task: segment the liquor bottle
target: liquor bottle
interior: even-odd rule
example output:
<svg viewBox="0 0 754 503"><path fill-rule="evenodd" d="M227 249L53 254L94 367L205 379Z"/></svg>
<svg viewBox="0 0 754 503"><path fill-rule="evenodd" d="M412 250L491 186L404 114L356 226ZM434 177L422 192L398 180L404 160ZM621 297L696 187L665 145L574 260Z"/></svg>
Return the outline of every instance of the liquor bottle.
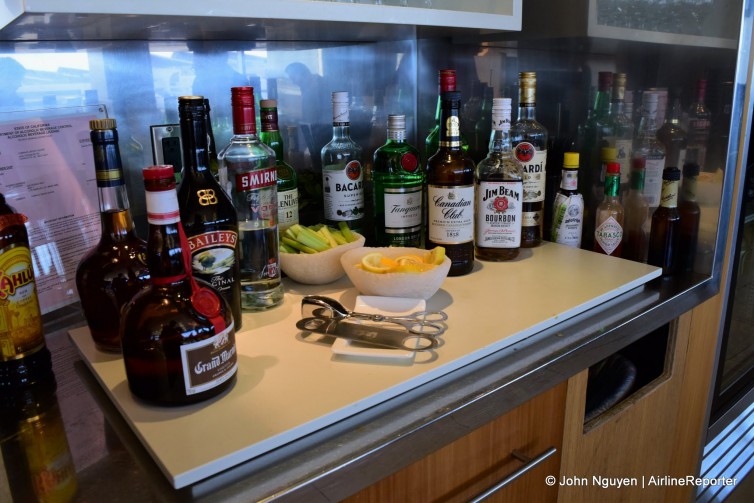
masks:
<svg viewBox="0 0 754 503"><path fill-rule="evenodd" d="M100 215L101 235L99 242L83 256L77 267L75 280L83 312L96 347L102 351L121 352L119 329L122 306L149 283L149 273L145 262L146 242L137 236L130 210L119 150L116 122L113 118L90 120L90 136L93 149Z"/></svg>
<svg viewBox="0 0 754 503"><path fill-rule="evenodd" d="M702 171L708 170L708 166L706 166L706 155L710 132L712 115L705 103L707 84L706 79L698 79L696 86L696 101L688 108L687 133L687 149L685 162L697 163Z"/></svg>
<svg viewBox="0 0 754 503"><path fill-rule="evenodd" d="M692 270L696 256L700 218L700 207L696 198L697 177L700 171L699 166L694 163L686 163L683 167L683 176L681 184L678 207L680 217L679 260L679 270L686 271Z"/></svg>
<svg viewBox="0 0 754 503"><path fill-rule="evenodd" d="M594 238L594 251L612 256L621 257L624 220L624 210L620 202L620 166L616 161L608 164L605 180L604 197L596 211Z"/></svg>
<svg viewBox="0 0 754 503"><path fill-rule="evenodd" d="M474 162L463 151L460 136L460 118L459 113L461 97L459 92L451 91L441 93L441 124L439 149L427 162L427 227L425 244L428 249L434 246L443 246L452 262L449 273L450 276L460 276L472 271L474 259L474 173L475 169Z"/></svg>
<svg viewBox="0 0 754 503"><path fill-rule="evenodd" d="M427 160L439 149L441 122L441 96L443 92L456 91L456 74L455 70L446 69L438 71L438 93L435 117L435 125L426 137L425 142L423 159Z"/></svg>
<svg viewBox="0 0 754 503"><path fill-rule="evenodd" d="M523 195L523 168L513 153L510 136L511 118L511 98L494 98L492 105L492 129L489 142L489 151L486 157L477 164L475 175L476 224L475 229L475 257L480 260L501 261L515 259L520 253Z"/></svg>
<svg viewBox="0 0 754 503"><path fill-rule="evenodd" d="M148 402L161 405L180 405L197 402L217 395L231 386L235 379L237 368L234 319L229 303L216 289L194 277L189 240L182 226L172 167L168 166L150 166L143 170L148 220L147 261L151 277L151 285L133 298L124 308L121 328L124 364L129 388L136 397Z"/></svg>
<svg viewBox="0 0 754 503"><path fill-rule="evenodd" d="M603 197L604 182L601 149L610 146L610 141L613 135L607 117L609 110L612 92L612 72L599 72L597 91L594 96L593 106L585 121L577 127L577 146L580 156L581 172L579 178L579 191L585 199L585 215L582 245L583 249L593 249L594 227L596 209Z"/></svg>
<svg viewBox="0 0 754 503"><path fill-rule="evenodd" d="M277 178L278 222L278 231L282 232L289 227L299 223L298 192L298 178L295 169L285 161L283 140L279 130L277 104L277 100L260 100L261 127L260 140L274 151L276 160Z"/></svg>
<svg viewBox="0 0 754 503"><path fill-rule="evenodd" d="M669 166L682 166L686 156L686 147L687 135L685 130L681 127L682 109L679 93L677 92L674 98L673 103L667 114L664 122L657 132L657 139L664 145L666 152L666 164Z"/></svg>
<svg viewBox="0 0 754 503"><path fill-rule="evenodd" d="M647 258L648 240L647 232L649 213L649 206L644 195L645 159L636 157L632 162L630 181L630 189L623 201L625 221L623 241L622 257L632 261L646 262Z"/></svg>
<svg viewBox="0 0 754 503"><path fill-rule="evenodd" d="M389 115L387 121L387 142L374 152L372 176L373 184L374 233L377 246L397 246L420 247L422 238L422 195L424 179L424 171L420 168L419 151L405 141L406 115Z"/></svg>
<svg viewBox="0 0 754 503"><path fill-rule="evenodd" d="M348 92L332 92L333 118L333 138L321 150L324 202L325 224L337 226L339 222L344 221L351 228L358 231L362 230L365 206L363 186L362 147L352 140L350 134L350 124Z"/></svg>
<svg viewBox="0 0 754 503"><path fill-rule="evenodd" d="M494 88L483 84L482 101L478 116L473 125L472 145L469 145L469 150L472 154L472 157L477 163L485 157L487 152L491 128L491 108L493 101ZM468 117L465 113L463 117Z"/></svg>
<svg viewBox="0 0 754 503"><path fill-rule="evenodd" d="M667 167L663 172L662 195L660 205L652 215L648 255L648 263L662 268L663 277L677 273L679 251L680 233L680 217L678 209L678 186L681 174L679 169L675 167Z"/></svg>
<svg viewBox="0 0 754 503"><path fill-rule="evenodd" d="M45 375L52 372L51 355L45 344L41 311L39 304L26 226L27 216L16 212L6 202L4 195L0 193L0 275L3 279L0 284L0 392L11 392L36 381L40 375Z"/></svg>
<svg viewBox="0 0 754 503"><path fill-rule="evenodd" d="M277 179L274 151L258 139L256 127L253 87L231 87L233 126L233 135L229 144L220 152L220 160L227 171L231 184L231 198L237 212L239 224L241 303L242 310L257 311L274 307L283 301L283 290L279 266Z"/></svg>
<svg viewBox="0 0 754 503"><path fill-rule="evenodd" d="M634 126L632 121L626 116L624 99L626 83L626 73L616 73L613 75L611 101L608 116L608 123L613 135L613 142L611 146L615 148L616 152L616 160L621 166L621 181L622 189L627 189L629 182L630 164L634 133Z"/></svg>
<svg viewBox="0 0 754 503"><path fill-rule="evenodd" d="M208 136L208 148L209 164L210 170L215 179L219 181L220 180L219 173L219 164L217 148L212 126L210 102L208 98L204 98L204 104L206 108L206 128Z"/></svg>
<svg viewBox="0 0 754 503"><path fill-rule="evenodd" d="M184 168L184 173L178 192L182 220L191 248L193 274L217 288L230 304L237 329L242 326L239 262L239 234L237 213L226 192L214 177L210 169L208 142L206 105L202 96L183 96L178 99L178 107Z"/></svg>
<svg viewBox="0 0 754 503"><path fill-rule="evenodd" d="M634 142L634 148L631 159L644 161L645 171L645 181L644 194L651 211L659 205L662 185L662 175L665 164L666 152L664 146L657 138L657 131L655 118L657 113L658 96L655 92L645 91L642 96L642 115L638 132Z"/></svg>
<svg viewBox="0 0 754 503"><path fill-rule="evenodd" d="M566 152L564 156L560 188L553 203L553 220L551 234L552 241L577 248L581 246L584 214L584 198L578 191L579 152Z"/></svg>
<svg viewBox="0 0 754 503"><path fill-rule="evenodd" d="M75 468L56 395L56 382L53 372L42 375L33 383L11 392L4 389L0 396L0 463L5 466L0 475L4 481L0 488L0 500L7 501L1 497L6 495L14 502L31 502L60 503L74 501L78 485Z"/></svg>
<svg viewBox="0 0 754 503"><path fill-rule="evenodd" d="M521 247L527 248L539 246L542 238L543 210L545 192L548 134L547 129L536 120L536 72L520 72L519 77L519 92L518 117L516 121L511 127L511 138L515 155L523 167L523 176L524 190L522 216L522 230Z"/></svg>

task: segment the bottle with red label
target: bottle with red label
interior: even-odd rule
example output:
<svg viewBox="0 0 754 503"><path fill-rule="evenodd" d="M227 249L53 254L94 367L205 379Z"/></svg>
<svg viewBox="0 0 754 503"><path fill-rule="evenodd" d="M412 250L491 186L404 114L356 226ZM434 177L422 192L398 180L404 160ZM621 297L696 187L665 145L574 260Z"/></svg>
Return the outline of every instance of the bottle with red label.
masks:
<svg viewBox="0 0 754 503"><path fill-rule="evenodd" d="M424 171L420 168L419 151L405 140L406 115L389 115L387 126L387 142L374 152L372 173L373 187L374 234L377 246L397 246L420 247L422 236L422 192L424 180Z"/></svg>
<svg viewBox="0 0 754 503"><path fill-rule="evenodd" d="M219 156L222 168L227 174L232 202L238 216L240 253L241 303L243 311L260 311L279 305L284 297L279 266L278 219L278 189L276 160L274 151L262 142L257 135L253 88L248 86L231 87L231 98L234 133L228 145L221 151Z"/></svg>
<svg viewBox="0 0 754 503"><path fill-rule="evenodd" d="M207 126L207 106L202 96L179 96L179 114L183 154L184 172L178 193L181 218L189 242L193 274L213 286L227 299L233 313L236 329L240 329L242 324L241 307L241 287L239 265L240 253L238 219L234 206L210 170L210 162Z"/></svg>
<svg viewBox="0 0 754 503"><path fill-rule="evenodd" d="M624 228L624 209L620 202L620 164L616 162L607 163L604 186L604 199L597 208L594 235L594 251L612 256L621 257Z"/></svg>
<svg viewBox="0 0 754 503"><path fill-rule="evenodd" d="M234 319L229 303L216 289L194 277L189 240L182 226L172 166L150 166L143 171L146 194L147 217L149 225L147 244L147 264L151 278L151 285L133 298L124 308L121 329L123 356L129 388L134 395L147 402L162 405L181 405L201 401L217 395L230 387L235 380L237 365Z"/></svg>

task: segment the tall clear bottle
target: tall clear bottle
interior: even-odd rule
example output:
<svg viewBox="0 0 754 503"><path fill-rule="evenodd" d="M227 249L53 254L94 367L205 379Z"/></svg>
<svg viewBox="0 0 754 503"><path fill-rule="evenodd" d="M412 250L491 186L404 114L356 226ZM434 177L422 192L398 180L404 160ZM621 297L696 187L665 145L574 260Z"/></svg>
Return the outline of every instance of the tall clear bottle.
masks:
<svg viewBox="0 0 754 503"><path fill-rule="evenodd" d="M240 286L241 308L246 311L256 311L268 309L281 303L284 296L279 265L277 175L274 151L258 139L253 88L248 86L231 87L231 97L234 134L229 143L219 154L220 161L227 171L231 188L230 193L233 204L238 214L240 259Z"/></svg>
<svg viewBox="0 0 754 503"><path fill-rule="evenodd" d="M604 190L604 198L596 210L594 237L594 251L603 254L621 257L624 222L624 210L620 202L620 165L616 162L610 162L607 167Z"/></svg>
<svg viewBox="0 0 754 503"><path fill-rule="evenodd" d="M420 166L419 151L405 140L406 115L389 115L387 121L387 142L374 152L372 173L373 187L374 234L376 246L397 246L420 247L422 239L422 195L424 179L424 172Z"/></svg>
<svg viewBox="0 0 754 503"><path fill-rule="evenodd" d="M181 141L183 152L184 173L178 192L178 197L183 225L191 247L193 275L212 285L226 298L231 307L237 330L242 326L238 241L239 235L237 214L227 194L211 173L207 127L208 122L206 105L202 96L179 96L179 118L181 129Z"/></svg>
<svg viewBox="0 0 754 503"><path fill-rule="evenodd" d="M585 208L584 227L582 245L584 249L593 249L594 227L596 209L603 197L604 177L603 165L601 156L602 148L610 146L613 134L608 119L612 90L612 72L599 72L597 91L594 95L593 105L584 122L578 126L577 135L577 146L580 156L581 172L579 178L579 191L585 199Z"/></svg>
<svg viewBox="0 0 754 503"><path fill-rule="evenodd" d="M616 160L621 166L621 180L622 190L627 189L630 177L630 169L631 153L633 148L634 126L633 122L629 119L625 112L625 104L624 100L627 77L625 73L615 73L613 76L611 100L608 116L608 123L613 135L613 141L612 145L616 150Z"/></svg>
<svg viewBox="0 0 754 503"><path fill-rule="evenodd" d="M545 192L548 133L547 129L536 120L536 72L520 72L519 77L519 92L518 117L516 121L511 127L511 139L516 157L523 167L523 176L524 190L522 216L522 230L521 247L527 248L540 246L542 238L543 213Z"/></svg>
<svg viewBox="0 0 754 503"><path fill-rule="evenodd" d="M480 260L497 261L511 260L518 256L521 242L521 232L523 196L523 168L513 153L510 136L511 118L511 98L493 98L492 103L492 129L487 156L477 164L475 175L476 224L475 229L475 257Z"/></svg>
<svg viewBox="0 0 754 503"><path fill-rule="evenodd" d="M364 196L362 160L362 147L350 137L349 92L332 92L333 118L333 138L321 150L325 223L329 225L337 226L341 221L346 222L349 227L357 231L361 231L364 221L365 202Z"/></svg>
<svg viewBox="0 0 754 503"><path fill-rule="evenodd" d="M692 162L697 164L703 172L714 168L706 166L706 157L710 133L712 115L705 102L707 87L707 81L704 79L699 79L696 84L696 99L691 105L688 110L687 135L687 149L685 162Z"/></svg>
<svg viewBox="0 0 754 503"><path fill-rule="evenodd" d="M425 244L427 248L435 246L443 246L452 262L448 275L457 276L468 274L473 269L474 257L474 178L475 166L473 160L464 153L460 135L460 116L461 96L459 92L450 91L441 94L441 124L439 149L427 162L427 227Z"/></svg>
<svg viewBox="0 0 754 503"><path fill-rule="evenodd" d="M680 167L685 162L686 152L687 134L681 125L681 121L683 112L680 97L680 93L678 90L675 94L672 105L667 114L664 122L657 132L657 138L664 145L666 152L666 165Z"/></svg>
<svg viewBox="0 0 754 503"><path fill-rule="evenodd" d="M632 261L646 262L648 246L648 236L647 232L649 213L649 205L644 196L645 162L643 158L634 158L632 164L630 179L630 189L623 201L625 216L622 257Z"/></svg>
<svg viewBox="0 0 754 503"><path fill-rule="evenodd" d="M76 284L83 312L96 347L102 351L121 352L119 329L122 306L149 283L149 272L145 262L146 242L137 236L131 213L125 182L123 175L115 120L111 118L90 120L90 135L93 151L100 213L101 235L99 242L83 256L76 269Z"/></svg>
<svg viewBox="0 0 754 503"><path fill-rule="evenodd" d="M581 247L584 213L584 197L578 192L579 152L565 152L563 162L560 188L553 202L553 218L551 234L552 241L574 247Z"/></svg>
<svg viewBox="0 0 754 503"><path fill-rule="evenodd" d="M679 265L680 223L680 215L678 209L678 186L681 174L679 169L675 167L664 168L663 176L661 204L655 211L652 216L649 242L648 263L662 268L665 277L676 273Z"/></svg>
<svg viewBox="0 0 754 503"><path fill-rule="evenodd" d="M642 96L642 115L638 132L634 142L634 147L632 159L643 163L645 167L645 180L644 195L651 210L659 206L662 186L662 175L665 164L666 152L664 146L657 138L656 115L657 117L658 95L650 91L645 91Z"/></svg>
<svg viewBox="0 0 754 503"><path fill-rule="evenodd" d="M278 231L282 232L289 227L299 223L298 192L298 178L295 169L285 161L284 152L284 143L279 128L278 119L277 100L260 100L260 115L261 123L260 140L275 152L277 175L278 221Z"/></svg>
<svg viewBox="0 0 754 503"><path fill-rule="evenodd" d="M145 401L161 405L182 405L200 401L217 395L229 387L235 381L237 366L234 319L228 302L217 290L208 285L198 283L192 273L190 244L182 226L172 166L151 166L143 170L149 228L147 244L147 261L151 277L151 284L134 297L124 308L121 326L124 364L129 388L134 395Z"/></svg>

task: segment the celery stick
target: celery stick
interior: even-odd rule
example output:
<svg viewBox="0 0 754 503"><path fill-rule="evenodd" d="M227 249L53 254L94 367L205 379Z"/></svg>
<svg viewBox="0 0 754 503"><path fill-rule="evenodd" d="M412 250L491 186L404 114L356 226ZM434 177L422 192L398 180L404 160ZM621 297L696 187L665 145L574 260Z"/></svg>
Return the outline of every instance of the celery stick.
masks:
<svg viewBox="0 0 754 503"><path fill-rule="evenodd" d="M297 236L297 241L302 244L306 246L314 249L317 251L323 251L330 248L329 244L319 235L315 232L307 228L302 228L302 229Z"/></svg>
<svg viewBox="0 0 754 503"><path fill-rule="evenodd" d="M334 238L331 234L327 226L323 226L316 232L321 235L326 239L327 239L330 246L334 248L338 246L338 244Z"/></svg>
<svg viewBox="0 0 754 503"><path fill-rule="evenodd" d="M339 221L339 228L343 235L345 239L349 242L351 242L356 241L356 237L352 232L346 223L346 222L341 221L340 223Z"/></svg>
<svg viewBox="0 0 754 503"><path fill-rule="evenodd" d="M280 243L279 248L281 252L286 253L299 254L298 250L294 249L295 248L290 247L284 243Z"/></svg>
<svg viewBox="0 0 754 503"><path fill-rule="evenodd" d="M284 236L282 240L284 244L302 252L311 254L313 253L317 253L317 250L304 245L294 240Z"/></svg>
<svg viewBox="0 0 754 503"><path fill-rule="evenodd" d="M347 243L346 239L345 239L340 231L336 230L331 230L330 233L331 235L338 244L338 245L342 245Z"/></svg>

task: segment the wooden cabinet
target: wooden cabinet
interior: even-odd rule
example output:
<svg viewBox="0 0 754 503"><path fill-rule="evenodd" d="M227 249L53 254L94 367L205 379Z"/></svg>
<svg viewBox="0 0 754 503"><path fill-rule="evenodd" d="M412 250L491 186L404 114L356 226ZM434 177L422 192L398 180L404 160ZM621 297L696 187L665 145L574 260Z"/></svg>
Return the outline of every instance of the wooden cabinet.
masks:
<svg viewBox="0 0 754 503"><path fill-rule="evenodd" d="M556 451L539 464L484 501L507 502L534 501L538 502L557 501L557 486L547 486L544 479L549 475L558 476L559 470L567 383L562 383L487 424L347 499L348 503L381 502L467 502L526 465L527 458L534 458L554 447Z"/></svg>

